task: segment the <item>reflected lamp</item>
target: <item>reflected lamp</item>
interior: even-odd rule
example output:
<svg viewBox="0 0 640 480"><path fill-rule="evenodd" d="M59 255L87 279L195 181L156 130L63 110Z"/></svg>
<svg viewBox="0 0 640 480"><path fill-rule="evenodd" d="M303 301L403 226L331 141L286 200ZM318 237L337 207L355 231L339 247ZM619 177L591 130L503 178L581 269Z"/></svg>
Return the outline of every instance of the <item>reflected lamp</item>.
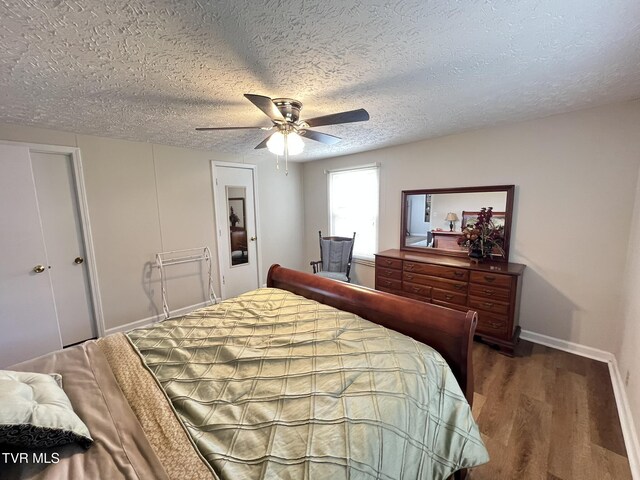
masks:
<svg viewBox="0 0 640 480"><path fill-rule="evenodd" d="M456 213L452 212L449 212L446 217L445 220L450 222L450 231L453 232L454 228L454 222L458 221L459 220Z"/></svg>

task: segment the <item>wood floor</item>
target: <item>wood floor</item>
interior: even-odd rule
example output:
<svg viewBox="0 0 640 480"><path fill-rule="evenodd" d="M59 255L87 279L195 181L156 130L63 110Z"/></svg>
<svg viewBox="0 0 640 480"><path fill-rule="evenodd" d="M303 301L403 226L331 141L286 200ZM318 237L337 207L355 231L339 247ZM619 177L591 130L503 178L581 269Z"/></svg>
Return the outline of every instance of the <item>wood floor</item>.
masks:
<svg viewBox="0 0 640 480"><path fill-rule="evenodd" d="M476 342L474 348L475 397L473 411L491 458L491 462L470 471L469 480L578 480L632 479L622 435L607 364L521 340L514 358L504 356L487 346Z"/></svg>

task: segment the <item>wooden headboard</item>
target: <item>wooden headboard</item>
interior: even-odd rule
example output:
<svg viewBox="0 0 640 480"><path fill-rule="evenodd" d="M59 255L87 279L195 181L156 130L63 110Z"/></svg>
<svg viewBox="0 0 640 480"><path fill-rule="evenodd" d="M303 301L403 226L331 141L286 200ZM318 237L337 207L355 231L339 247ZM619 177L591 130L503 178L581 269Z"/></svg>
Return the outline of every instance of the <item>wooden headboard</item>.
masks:
<svg viewBox="0 0 640 480"><path fill-rule="evenodd" d="M472 311L465 313L374 290L364 287L328 279L319 276L285 268L275 264L270 267L267 278L267 286L282 289L339 309L353 313L365 319L407 335L437 350L448 363L470 405L473 400L473 374L471 348L477 321L477 313Z"/></svg>
<svg viewBox="0 0 640 480"><path fill-rule="evenodd" d="M474 219L475 220L480 213L480 211L462 211L461 229L464 229L470 219ZM506 216L506 212L502 211L503 212L497 211L493 211L492 213L494 221L499 222L504 225L505 220Z"/></svg>
<svg viewBox="0 0 640 480"><path fill-rule="evenodd" d="M242 228L235 227L231 227L230 240L231 238L231 251L247 251L247 233L246 229Z"/></svg>

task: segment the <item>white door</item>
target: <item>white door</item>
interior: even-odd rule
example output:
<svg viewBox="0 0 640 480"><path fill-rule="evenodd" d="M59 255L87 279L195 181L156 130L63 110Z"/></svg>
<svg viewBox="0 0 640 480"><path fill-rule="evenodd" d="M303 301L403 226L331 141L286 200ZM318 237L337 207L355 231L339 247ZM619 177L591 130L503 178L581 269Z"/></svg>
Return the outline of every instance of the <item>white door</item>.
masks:
<svg viewBox="0 0 640 480"><path fill-rule="evenodd" d="M68 346L95 337L91 300L80 215L77 203L71 155L59 153L44 153L31 151L31 160L42 226L49 265L57 314L63 345Z"/></svg>
<svg viewBox="0 0 640 480"><path fill-rule="evenodd" d="M0 253L1 257L0 268L0 368L61 348L62 344L57 321L52 289L49 265L46 254L28 148L24 147L6 146L0 145Z"/></svg>
<svg viewBox="0 0 640 480"><path fill-rule="evenodd" d="M259 287L259 278L256 217L255 194L255 169L251 166L238 166L218 165L214 163L214 185L216 209L216 224L218 232L218 256L220 265L222 298L229 298Z"/></svg>

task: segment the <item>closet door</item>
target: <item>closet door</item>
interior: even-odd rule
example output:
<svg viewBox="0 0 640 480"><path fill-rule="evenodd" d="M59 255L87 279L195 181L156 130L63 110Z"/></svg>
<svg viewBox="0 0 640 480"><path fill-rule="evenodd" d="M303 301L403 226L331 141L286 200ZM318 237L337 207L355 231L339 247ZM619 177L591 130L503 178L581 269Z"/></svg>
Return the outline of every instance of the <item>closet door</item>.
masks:
<svg viewBox="0 0 640 480"><path fill-rule="evenodd" d="M26 147L0 145L0 254L2 258L0 262L0 368L62 348L56 313L51 282L36 196L29 151Z"/></svg>
<svg viewBox="0 0 640 480"><path fill-rule="evenodd" d="M35 152L31 150L30 155L45 246L49 262L56 312L63 345L68 346L95 337L91 298L80 216L76 201L76 188L74 182L72 160L68 154Z"/></svg>

